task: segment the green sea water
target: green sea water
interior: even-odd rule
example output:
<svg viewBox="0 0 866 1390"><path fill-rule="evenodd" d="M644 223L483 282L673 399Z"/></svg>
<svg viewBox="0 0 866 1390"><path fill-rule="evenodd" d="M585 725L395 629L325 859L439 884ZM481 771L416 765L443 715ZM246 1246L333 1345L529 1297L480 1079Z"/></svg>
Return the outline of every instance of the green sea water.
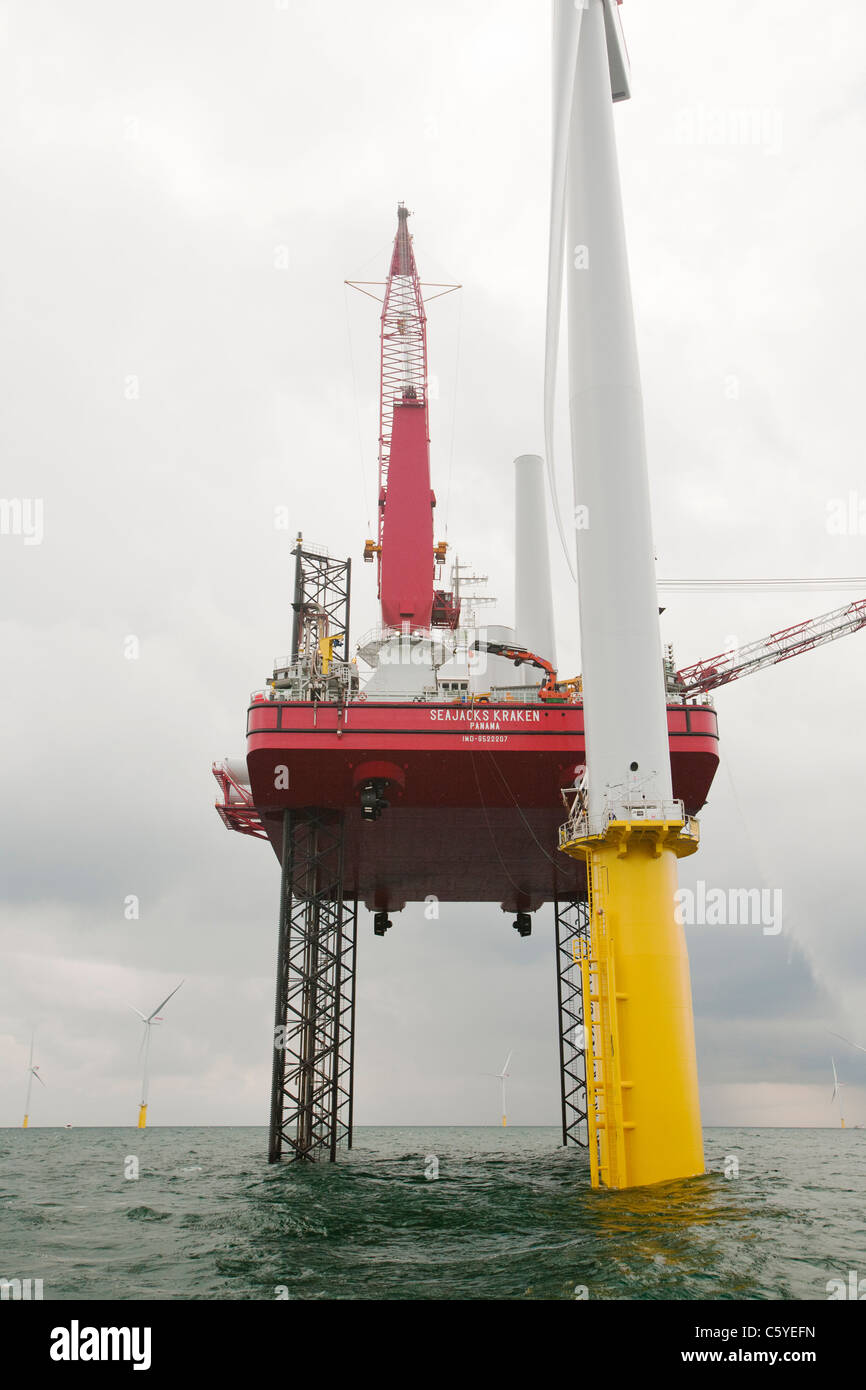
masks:
<svg viewBox="0 0 866 1390"><path fill-rule="evenodd" d="M689 1182L621 1194L592 1191L585 1152L563 1149L557 1129L515 1128L361 1128L337 1164L266 1164L266 1131L256 1128L40 1129L0 1131L0 1278L42 1279L45 1300L498 1299L758 1300L827 1299L828 1280L866 1274L866 1130L707 1129L705 1136L707 1175Z"/></svg>

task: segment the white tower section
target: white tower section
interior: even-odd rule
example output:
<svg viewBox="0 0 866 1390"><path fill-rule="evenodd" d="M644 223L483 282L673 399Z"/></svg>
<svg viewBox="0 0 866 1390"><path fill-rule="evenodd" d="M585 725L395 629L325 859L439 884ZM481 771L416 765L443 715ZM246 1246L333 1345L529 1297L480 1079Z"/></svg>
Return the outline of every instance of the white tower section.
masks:
<svg viewBox="0 0 866 1390"><path fill-rule="evenodd" d="M574 501L589 525L576 533L590 816L599 814L609 796L617 800L628 785L641 790L650 801L670 800L672 793L641 390L614 133L612 94L613 51L609 54L606 27L618 17L606 0L587 0L583 8L562 4L557 7L558 40L567 46L571 24L580 26L576 76L568 139L566 270L568 290L569 391L574 469Z"/></svg>
<svg viewBox="0 0 866 1390"><path fill-rule="evenodd" d="M545 493L544 459L537 455L522 455L515 459L515 627L517 643L556 665L554 628ZM538 684L539 671L524 665L515 674L515 683Z"/></svg>

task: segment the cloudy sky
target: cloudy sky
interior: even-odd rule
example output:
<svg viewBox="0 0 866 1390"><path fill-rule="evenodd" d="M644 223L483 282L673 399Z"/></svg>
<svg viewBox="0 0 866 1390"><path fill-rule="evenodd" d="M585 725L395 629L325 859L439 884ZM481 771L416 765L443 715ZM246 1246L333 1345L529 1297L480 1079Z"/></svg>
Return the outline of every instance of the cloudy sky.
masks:
<svg viewBox="0 0 866 1390"><path fill-rule="evenodd" d="M462 292L431 306L432 456L440 532L489 579L499 622L513 620L512 457L539 451L549 152L549 7L536 0L440 0L428 7L387 0L151 0L19 1L0 9L3 306L0 351L3 498L42 501L41 544L5 523L0 542L3 674L3 859L0 997L0 1125L20 1124L30 1027L48 1088L33 1099L33 1123L131 1124L136 1116L138 1027L128 1005L148 1011L184 976L153 1047L152 1123L265 1123L267 1114L278 869L269 847L224 831L213 809L212 759L242 750L246 700L288 646L291 538L273 524L282 506L308 539L359 556L376 485L376 309L343 282L383 275L399 199L409 203L423 277L462 282ZM660 578L726 579L866 575L866 481L863 454L866 13L858 0L730 0L720 5L631 0L623 8L635 97L616 111L644 386ZM785 928L689 928L705 1123L830 1125L831 1051L847 1084L846 1118L866 1123L866 1056L829 1037L828 1027L866 1043L862 833L866 640L861 634L719 692L723 763L703 819L703 850L682 868L683 883L781 890ZM496 1123L497 1083L485 1078L513 1048L512 1120L555 1124L559 1110L551 908L522 941L496 906L444 906L436 923L409 907L383 941L362 912L356 1090L358 1123ZM850 601L852 592L666 593L663 634L684 664ZM575 597L561 554L553 553L561 668L579 668ZM355 634L375 623L373 574L357 566ZM827 529L833 506L853 494L852 525Z"/></svg>

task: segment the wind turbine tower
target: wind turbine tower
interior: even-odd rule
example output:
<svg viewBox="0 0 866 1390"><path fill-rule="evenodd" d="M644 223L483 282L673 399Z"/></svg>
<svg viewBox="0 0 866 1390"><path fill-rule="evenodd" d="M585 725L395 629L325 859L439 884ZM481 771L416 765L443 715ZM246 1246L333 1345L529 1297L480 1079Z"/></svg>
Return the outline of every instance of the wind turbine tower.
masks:
<svg viewBox="0 0 866 1390"><path fill-rule="evenodd" d="M845 1122L841 1104L841 1091L842 1087L845 1083L839 1081L835 1064L835 1060L831 1056L831 1062L833 1073L833 1088L831 1096L831 1104L835 1102L837 1098L839 1099L840 1117L841 1128L845 1129Z"/></svg>
<svg viewBox="0 0 866 1390"><path fill-rule="evenodd" d="M34 1065L33 1061L34 1051L34 1033L31 1033L31 1040L28 1067L28 1075L24 1114L22 1128L28 1128L32 1088L32 1084L34 1078L44 1086L46 1085L39 1073L38 1065Z"/></svg>
<svg viewBox="0 0 866 1390"><path fill-rule="evenodd" d="M146 1116L148 1101L149 1077L149 1054L151 1030L154 1025L161 1023L163 1019L159 1016L161 1010L177 992L184 980L157 1006L149 1016L145 1016L138 1010L130 1006L142 1021L145 1030L142 1042L143 1057L142 1092L137 1128L142 1129L146 1128Z"/></svg>
<svg viewBox="0 0 866 1390"><path fill-rule="evenodd" d="M506 1127L507 1123L507 1106L506 1085L509 1074L508 1068L514 1052L509 1052L502 1069L500 1073L496 1074L500 1082L501 1088L501 1119L502 1127Z"/></svg>
<svg viewBox="0 0 866 1390"><path fill-rule="evenodd" d="M628 66L616 0L554 0L554 160L546 381L547 453L551 459L551 421L563 263L567 288L568 376L575 503L578 589L587 767L559 842L564 852L586 863L591 933L581 960L586 1017L588 1118L593 1185L620 1189L687 1177L704 1172L690 979L684 933L674 913L678 859L698 849L698 825L673 798L641 390L614 131L613 102L629 97Z"/></svg>

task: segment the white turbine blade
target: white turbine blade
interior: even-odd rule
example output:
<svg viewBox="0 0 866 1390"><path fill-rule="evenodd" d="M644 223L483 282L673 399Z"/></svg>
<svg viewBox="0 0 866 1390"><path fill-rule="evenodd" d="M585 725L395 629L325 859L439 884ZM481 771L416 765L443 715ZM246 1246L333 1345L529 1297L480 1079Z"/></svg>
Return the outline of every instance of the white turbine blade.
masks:
<svg viewBox="0 0 866 1390"><path fill-rule="evenodd" d="M151 1022L161 1010L177 992L184 982L183 979L178 986L155 1008L145 1021L147 1022Z"/></svg>
<svg viewBox="0 0 866 1390"><path fill-rule="evenodd" d="M847 1043L849 1045L860 1051L866 1052L866 1048L855 1042L839 1034L833 1030L828 1030L832 1035Z"/></svg>
<svg viewBox="0 0 866 1390"><path fill-rule="evenodd" d="M574 563L567 539L559 504L554 458L554 412L563 292L563 276L566 229L566 197L569 135L577 59L583 11L570 0L555 0L553 20L553 146L548 263L544 383L544 426L546 462L553 509L560 541L572 578L576 579Z"/></svg>
<svg viewBox="0 0 866 1390"><path fill-rule="evenodd" d="M32 1071L33 1063L35 1029L32 1029L31 1036L29 1058L28 1066Z"/></svg>
<svg viewBox="0 0 866 1390"><path fill-rule="evenodd" d="M38 1068L31 1068L32 1075L45 1087L47 1083L44 1082L43 1078L39 1075Z"/></svg>
<svg viewBox="0 0 866 1390"><path fill-rule="evenodd" d="M139 1018L142 1022L146 1022L146 1016L138 1010L135 1006L127 1005Z"/></svg>
<svg viewBox="0 0 866 1390"><path fill-rule="evenodd" d="M501 1075L505 1076L508 1075L508 1069L511 1059L513 1055L513 1050L508 1054L503 1067Z"/></svg>

